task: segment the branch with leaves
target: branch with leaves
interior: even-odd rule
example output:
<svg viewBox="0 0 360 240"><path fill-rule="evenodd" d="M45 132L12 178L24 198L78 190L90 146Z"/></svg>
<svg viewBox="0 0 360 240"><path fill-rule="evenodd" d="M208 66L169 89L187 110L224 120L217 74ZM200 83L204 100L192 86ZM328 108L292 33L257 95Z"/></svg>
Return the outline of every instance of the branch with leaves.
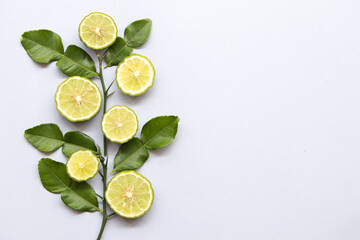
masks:
<svg viewBox="0 0 360 240"><path fill-rule="evenodd" d="M142 127L140 138L134 137L138 129L138 121L135 112L126 106L117 105L107 110L107 99L112 95L109 91L114 81L107 87L103 75L103 60L107 61L105 67L117 66L115 81L123 93L133 96L143 94L152 87L155 76L155 71L150 59L137 54L132 54L134 48L141 46L146 42L150 35L152 24L150 19L137 20L126 27L123 38L117 35L117 27L112 18L102 13L91 13L82 20L79 27L79 36L82 42L89 48L95 50L98 57L98 70L95 62L86 51L75 45L68 46L65 52L60 36L52 31L43 29L25 32L22 36L21 43L28 54L34 61L41 63L49 63L57 60L56 66L69 78L61 83L55 94L55 101L59 112L68 120L74 122L89 120L98 113L102 104L103 112L102 125L103 139L103 148L98 145L93 138L80 131L74 130L63 134L58 125L52 123L40 124L25 131L25 138L37 149L43 152L53 152L62 147L62 152L68 159L66 163L55 161L49 158L42 158L38 164L40 179L45 189L52 193L60 194L63 202L69 207L78 211L97 212L102 214L103 219L97 239L101 239L104 230L108 219L116 214L126 218L133 218L141 216L149 210L152 204L154 196L151 184L145 177L134 171L142 166L149 157L150 151L166 146L172 142L177 134L179 118L175 116L161 116L151 119ZM109 140L120 144L110 175L115 174L108 183L108 159L107 144ZM103 182L103 194L97 194L87 180L94 177L98 172ZM96 78L100 80L101 94L98 87L88 78ZM107 205L114 211L108 214ZM103 203L100 208L98 198Z"/></svg>

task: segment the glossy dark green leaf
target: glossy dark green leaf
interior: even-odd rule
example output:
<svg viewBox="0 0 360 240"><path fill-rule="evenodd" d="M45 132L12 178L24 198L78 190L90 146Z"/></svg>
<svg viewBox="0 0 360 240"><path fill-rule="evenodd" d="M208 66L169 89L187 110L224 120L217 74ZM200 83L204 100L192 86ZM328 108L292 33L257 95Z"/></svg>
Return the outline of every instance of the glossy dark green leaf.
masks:
<svg viewBox="0 0 360 240"><path fill-rule="evenodd" d="M146 147L153 150L167 145L171 143L174 139L176 135L178 127L179 118L176 116L160 116L154 118L150 120L143 126L141 134L141 139Z"/></svg>
<svg viewBox="0 0 360 240"><path fill-rule="evenodd" d="M69 188L61 193L61 198L64 203L71 208L81 211L87 211L92 212L97 211L101 211L98 207L98 202L96 194L93 188L88 183L84 182L77 182L73 181L73 182Z"/></svg>
<svg viewBox="0 0 360 240"><path fill-rule="evenodd" d="M59 35L49 30L42 29L40 30L36 30L30 31L23 33L21 39L21 43L28 54L34 61L42 63L49 63L53 61L59 60L63 55L64 51L63 45L61 39Z"/></svg>
<svg viewBox="0 0 360 240"><path fill-rule="evenodd" d="M123 38L119 37L117 37L117 39L115 43L111 46L108 49L106 53L106 59L107 65L106 67L117 65L127 56L128 56L132 53L133 49L131 47L127 46Z"/></svg>
<svg viewBox="0 0 360 240"><path fill-rule="evenodd" d="M66 165L63 163L57 162L51 159L47 158L44 158L39 161L38 165L38 169L41 181L45 189L46 189L50 192L54 193L58 193L68 189L69 185L70 187L71 180L67 174L66 169Z"/></svg>
<svg viewBox="0 0 360 240"><path fill-rule="evenodd" d="M145 43L149 37L151 32L152 22L151 20L147 18L147 19L138 20L128 25L125 30L124 35L125 42L131 47L138 47Z"/></svg>
<svg viewBox="0 0 360 240"><path fill-rule="evenodd" d="M115 157L114 162L114 167L113 171L135 170L136 169L142 166L148 158L149 156L149 151L143 144L139 138L133 138L133 139L126 143L121 145L117 154Z"/></svg>
<svg viewBox="0 0 360 240"><path fill-rule="evenodd" d="M64 155L69 156L73 153L80 150L90 150L94 152L95 154L97 151L97 147L94 140L92 138L85 134L79 131L70 131L65 134L64 139L65 142L62 148L62 151Z"/></svg>
<svg viewBox="0 0 360 240"><path fill-rule="evenodd" d="M95 64L92 58L82 49L81 48L74 45L70 45L67 49L64 56L62 56L60 60L56 64L59 69L65 74L69 76L80 76L88 78L90 78L97 75Z"/></svg>
<svg viewBox="0 0 360 240"><path fill-rule="evenodd" d="M42 124L26 130L24 135L27 140L36 148L41 151L46 152L50 152L54 151L60 147L64 144L64 140L63 135L59 127L55 124L50 123L48 124Z"/></svg>

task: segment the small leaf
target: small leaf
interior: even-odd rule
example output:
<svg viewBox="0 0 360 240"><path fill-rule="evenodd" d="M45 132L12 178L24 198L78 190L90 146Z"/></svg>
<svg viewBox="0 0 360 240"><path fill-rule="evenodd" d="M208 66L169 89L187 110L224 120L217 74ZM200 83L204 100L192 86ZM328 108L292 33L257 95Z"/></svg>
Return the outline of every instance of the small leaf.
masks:
<svg viewBox="0 0 360 240"><path fill-rule="evenodd" d="M138 47L145 43L149 37L151 32L152 22L151 20L147 18L147 19L138 20L128 25L125 30L124 35L125 40L129 47Z"/></svg>
<svg viewBox="0 0 360 240"><path fill-rule="evenodd" d="M87 135L79 131L70 131L65 134L64 139L65 142L62 148L62 151L64 155L69 156L73 153L80 150L91 150L95 153L97 153L97 147L93 139Z"/></svg>
<svg viewBox="0 0 360 240"><path fill-rule="evenodd" d="M144 146L139 138L133 138L133 139L126 143L121 145L117 154L115 157L114 162L114 168L111 172L116 171L133 170L138 168L142 166L148 158L149 156L149 150Z"/></svg>
<svg viewBox="0 0 360 240"><path fill-rule="evenodd" d="M96 194L93 188L88 183L84 182L76 182L74 181L69 188L61 193L61 198L64 203L71 208L81 211L87 211L92 212L97 211L101 211L98 207L98 202Z"/></svg>
<svg viewBox="0 0 360 240"><path fill-rule="evenodd" d="M64 144L64 140L62 132L56 124L48 123L50 124L42 124L26 130L24 135L27 140L36 148L41 151L46 152L50 152L54 151L60 147Z"/></svg>
<svg viewBox="0 0 360 240"><path fill-rule="evenodd" d="M54 193L58 193L61 192L65 190L70 186L71 180L68 176L66 170L66 165L63 163L57 162L51 159L48 158L44 158L39 161L38 165L38 169L41 181L45 189L46 189L50 192Z"/></svg>
<svg viewBox="0 0 360 240"><path fill-rule="evenodd" d="M97 75L95 64L92 58L82 49L81 48L74 45L70 45L67 49L64 56L56 63L57 67L65 74L69 76L81 76L86 78L90 78Z"/></svg>
<svg viewBox="0 0 360 240"><path fill-rule="evenodd" d="M119 37L117 37L117 39L115 43L107 49L106 58L107 65L106 67L117 65L127 56L129 56L133 50L132 48L127 46L123 38Z"/></svg>
<svg viewBox="0 0 360 240"><path fill-rule="evenodd" d="M21 39L21 43L28 54L34 61L42 63L49 63L53 61L59 60L63 55L64 51L63 46L61 39L59 35L49 30L42 29L40 30L36 30L30 31L23 33Z"/></svg>
<svg viewBox="0 0 360 240"><path fill-rule="evenodd" d="M154 118L150 120L143 126L141 134L141 139L146 147L153 150L167 145L171 143L174 139L177 133L179 118L176 116L160 116Z"/></svg>

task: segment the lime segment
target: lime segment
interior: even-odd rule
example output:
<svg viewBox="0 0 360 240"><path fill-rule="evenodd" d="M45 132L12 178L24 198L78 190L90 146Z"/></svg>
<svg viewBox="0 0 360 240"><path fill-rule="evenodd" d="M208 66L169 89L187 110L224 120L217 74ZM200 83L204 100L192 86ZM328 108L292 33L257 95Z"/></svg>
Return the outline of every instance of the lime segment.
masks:
<svg viewBox="0 0 360 240"><path fill-rule="evenodd" d="M154 197L153 189L150 182L145 177L134 171L123 171L113 177L109 183L106 190L105 197L108 203L112 210L121 216L127 218L135 218L141 216L149 210L152 204Z"/></svg>
<svg viewBox="0 0 360 240"><path fill-rule="evenodd" d="M96 84L85 78L77 76L69 77L69 78L60 84L55 95L55 100L57 109L63 116L69 120L74 122L87 120L91 118L96 115L99 111L101 107L102 96Z"/></svg>
<svg viewBox="0 0 360 240"><path fill-rule="evenodd" d="M150 60L143 56L136 54L132 54L124 59L118 66L116 72L116 78L117 84L123 93L133 96L136 96L144 93L150 88L151 88L154 82L155 74L155 70Z"/></svg>
<svg viewBox="0 0 360 240"><path fill-rule="evenodd" d="M86 181L94 177L97 173L99 169L99 162L98 158L94 155L94 153L89 150L84 150L86 151L81 150L76 152L71 155L67 162L66 167L68 175L77 182Z"/></svg>
<svg viewBox="0 0 360 240"><path fill-rule="evenodd" d="M92 49L99 50L108 47L114 43L117 37L117 27L113 19L109 16L103 13L93 12L85 17L81 22L79 26L79 35L82 42L88 47Z"/></svg>
<svg viewBox="0 0 360 240"><path fill-rule="evenodd" d="M102 130L104 134L110 141L120 143L124 143L128 141L134 137L137 131L138 127L138 121L137 117L133 111L129 108L125 106L116 105L108 110L104 115L102 121Z"/></svg>

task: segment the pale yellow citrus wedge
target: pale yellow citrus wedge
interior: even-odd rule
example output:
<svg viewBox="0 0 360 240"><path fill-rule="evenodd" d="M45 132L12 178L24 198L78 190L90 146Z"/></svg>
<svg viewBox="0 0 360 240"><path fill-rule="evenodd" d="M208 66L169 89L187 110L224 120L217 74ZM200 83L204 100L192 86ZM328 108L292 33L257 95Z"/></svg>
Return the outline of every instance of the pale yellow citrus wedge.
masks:
<svg viewBox="0 0 360 240"><path fill-rule="evenodd" d="M108 110L104 115L102 121L102 130L104 134L110 141L120 143L124 143L128 141L134 137L138 129L138 121L137 117L134 112L129 108L125 106L116 105Z"/></svg>
<svg viewBox="0 0 360 240"><path fill-rule="evenodd" d="M72 154L69 158L66 165L67 172L70 177L74 180L78 182L86 181L94 177L97 173L99 169L99 161L92 151L88 150L81 150Z"/></svg>
<svg viewBox="0 0 360 240"><path fill-rule="evenodd" d="M113 44L116 40L117 36L117 27L113 19L109 16L103 13L93 12L85 17L81 22L79 26L79 35L82 42L88 47L92 49L98 50L106 48Z"/></svg>
<svg viewBox="0 0 360 240"><path fill-rule="evenodd" d="M56 106L58 110L64 117L73 122L84 121L90 119L98 113L101 107L102 97L98 86L88 79L81 77L77 76L73 76L61 83L56 92L55 97Z"/></svg>
<svg viewBox="0 0 360 240"><path fill-rule="evenodd" d="M106 190L105 197L107 202L114 212L123 217L128 218L136 218L141 216L147 212L150 208L153 202L154 197L154 193L150 182L145 177L134 171L123 171L114 176L109 183Z"/></svg>
<svg viewBox="0 0 360 240"><path fill-rule="evenodd" d="M137 96L142 94L152 87L154 82L155 76L155 70L150 60L143 56L136 54L132 54L124 59L118 66L116 72L116 78L117 84L123 93L133 96Z"/></svg>

